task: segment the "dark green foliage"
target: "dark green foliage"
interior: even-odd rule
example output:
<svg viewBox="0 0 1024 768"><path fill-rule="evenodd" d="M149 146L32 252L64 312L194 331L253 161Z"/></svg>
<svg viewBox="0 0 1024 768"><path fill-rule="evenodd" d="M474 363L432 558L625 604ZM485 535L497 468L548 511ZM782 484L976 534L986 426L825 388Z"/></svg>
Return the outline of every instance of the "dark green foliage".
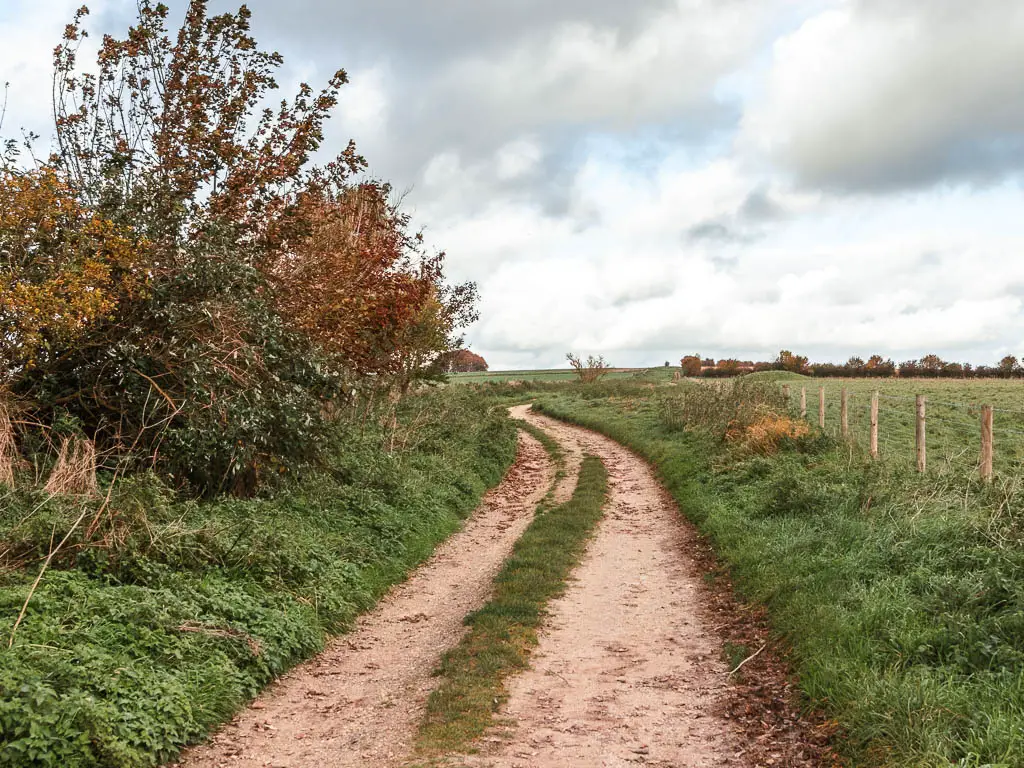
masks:
<svg viewBox="0 0 1024 768"><path fill-rule="evenodd" d="M137 478L117 487L92 539L75 535L44 577L9 651L6 640L53 536L58 541L82 511L70 501L45 503L36 493L9 494L0 504L0 555L7 567L0 579L0 766L153 766L174 756L181 746L198 739L242 705L275 676L321 648L327 634L341 631L458 526L486 488L499 480L515 453L515 430L507 418L468 391L413 397L404 406L395 436L374 428L343 427L332 436L337 455L321 470L289 483L271 498L180 503L154 476Z"/></svg>
<svg viewBox="0 0 1024 768"><path fill-rule="evenodd" d="M807 699L834 716L846 734L842 747L855 765L916 766L1024 766L1024 521L1024 494L1013 480L988 487L966 474L919 475L869 461L859 453L819 437L800 442L771 457L725 457L715 443L700 433L674 430L659 419L658 394L636 389L632 396L596 402L568 395L546 394L540 406L546 412L604 432L648 457L687 515L711 538L745 596L768 607L775 628L790 643Z"/></svg>

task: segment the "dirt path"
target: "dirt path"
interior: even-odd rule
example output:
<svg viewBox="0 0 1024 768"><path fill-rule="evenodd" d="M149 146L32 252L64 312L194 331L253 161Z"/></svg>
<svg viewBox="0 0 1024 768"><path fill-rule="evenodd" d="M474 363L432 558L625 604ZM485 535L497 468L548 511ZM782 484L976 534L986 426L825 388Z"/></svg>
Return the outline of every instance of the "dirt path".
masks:
<svg viewBox="0 0 1024 768"><path fill-rule="evenodd" d="M538 441L521 432L517 461L502 483L490 493L463 529L450 538L425 565L383 599L374 611L362 618L354 632L337 639L320 655L284 676L207 744L187 751L178 764L188 768L339 768L351 766L382 768L398 764L408 753L433 682L431 675L442 653L457 643L464 631L463 617L487 601L494 575L531 519L536 506L554 481L554 467Z"/></svg>
<svg viewBox="0 0 1024 768"><path fill-rule="evenodd" d="M678 510L641 459L608 438L534 414L523 407L513 413L545 429L561 443L573 463L585 452L601 457L610 474L611 497L605 518L567 593L555 603L529 670L510 681L510 698L501 715L515 723L509 738L493 737L486 741L483 755L461 759L463 765L514 768L626 766L721 767L741 764L742 738L723 714L722 698L728 694L727 670L721 658L721 642L703 620L701 575L686 554L696 536L680 519Z"/></svg>

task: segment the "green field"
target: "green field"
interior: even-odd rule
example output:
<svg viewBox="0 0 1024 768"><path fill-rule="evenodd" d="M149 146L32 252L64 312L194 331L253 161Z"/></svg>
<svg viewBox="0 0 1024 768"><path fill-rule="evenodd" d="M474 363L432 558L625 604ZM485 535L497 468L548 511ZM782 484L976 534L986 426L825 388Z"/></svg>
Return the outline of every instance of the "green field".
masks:
<svg viewBox="0 0 1024 768"><path fill-rule="evenodd" d="M512 381L535 382L572 382L576 380L576 374L571 368L555 369L508 371L491 371L476 373L463 373L453 374L451 378L454 383L485 383L489 382L502 383ZM649 368L613 368L604 378L608 380L641 379L652 381L670 381L679 368L662 366Z"/></svg>
<svg viewBox="0 0 1024 768"><path fill-rule="evenodd" d="M799 412L801 389L807 389L807 420L817 424L819 387L824 387L826 403L826 432L835 435L839 434L841 391L845 386L848 392L848 416L850 436L858 445L867 446L870 430L870 405L873 392L879 391L879 447L881 457L889 462L910 464L914 462L915 398L919 393L926 397L926 431L929 464L936 469L969 470L977 466L980 450L980 405L991 405L995 408L993 430L996 472L1016 474L1024 470L1024 380L898 379L809 379L802 376L777 379L779 385L789 383L793 412Z"/></svg>
<svg viewBox="0 0 1024 768"><path fill-rule="evenodd" d="M826 402L826 433L839 436L841 390L845 387L849 392L848 410L849 434L854 443L867 449L870 430L870 403L873 391L880 393L879 418L880 456L887 462L910 466L915 462L915 395L926 395L927 443L928 461L934 470L971 471L977 467L980 451L980 405L991 405L995 408L994 421L995 470L1004 474L1024 473L1024 379L858 379L815 378L779 371L769 371L744 376L743 380L789 385L793 414L799 414L801 389L806 389L808 422L818 424L818 389L824 386ZM576 379L572 369L558 370L503 371L452 375L452 381L459 383L574 383ZM680 368L674 366L634 369L617 369L604 378L605 382L641 381L658 384L670 383ZM701 380L706 386L727 386L728 379Z"/></svg>

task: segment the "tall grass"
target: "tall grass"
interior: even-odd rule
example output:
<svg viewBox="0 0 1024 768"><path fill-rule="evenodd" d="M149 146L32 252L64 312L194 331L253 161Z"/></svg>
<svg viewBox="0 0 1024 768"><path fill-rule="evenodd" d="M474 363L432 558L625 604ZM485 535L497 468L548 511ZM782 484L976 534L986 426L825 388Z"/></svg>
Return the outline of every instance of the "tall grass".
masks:
<svg viewBox="0 0 1024 768"><path fill-rule="evenodd" d="M1024 766L1024 483L1010 475L987 487L968 472L945 472L919 476L901 466L867 461L861 452L821 435L782 442L778 453L768 456L737 453L702 429L681 429L663 419L664 393L637 389L601 400L585 400L567 393L543 395L540 406L545 412L604 432L648 457L686 514L710 537L747 598L767 606L776 630L790 643L806 699L838 721L845 733L842 749L855 765L902 766Z"/></svg>

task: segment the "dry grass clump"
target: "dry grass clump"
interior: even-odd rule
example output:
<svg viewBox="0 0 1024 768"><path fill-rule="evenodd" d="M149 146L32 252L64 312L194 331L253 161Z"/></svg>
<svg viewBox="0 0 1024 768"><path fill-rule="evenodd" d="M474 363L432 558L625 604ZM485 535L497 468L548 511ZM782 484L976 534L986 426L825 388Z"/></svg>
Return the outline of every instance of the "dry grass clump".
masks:
<svg viewBox="0 0 1024 768"><path fill-rule="evenodd" d="M13 427L8 408L0 401L0 485L14 487L14 470L17 459L17 453Z"/></svg>
<svg viewBox="0 0 1024 768"><path fill-rule="evenodd" d="M46 492L52 495L95 495L97 491L96 464L96 456L94 444L86 438L73 437L63 439L56 462L45 486Z"/></svg>
<svg viewBox="0 0 1024 768"><path fill-rule="evenodd" d="M796 420L786 416L768 412L759 416L749 423L737 423L730 426L726 433L726 440L747 452L768 455L774 453L785 439L794 439L807 436L810 432L809 426L803 420Z"/></svg>

